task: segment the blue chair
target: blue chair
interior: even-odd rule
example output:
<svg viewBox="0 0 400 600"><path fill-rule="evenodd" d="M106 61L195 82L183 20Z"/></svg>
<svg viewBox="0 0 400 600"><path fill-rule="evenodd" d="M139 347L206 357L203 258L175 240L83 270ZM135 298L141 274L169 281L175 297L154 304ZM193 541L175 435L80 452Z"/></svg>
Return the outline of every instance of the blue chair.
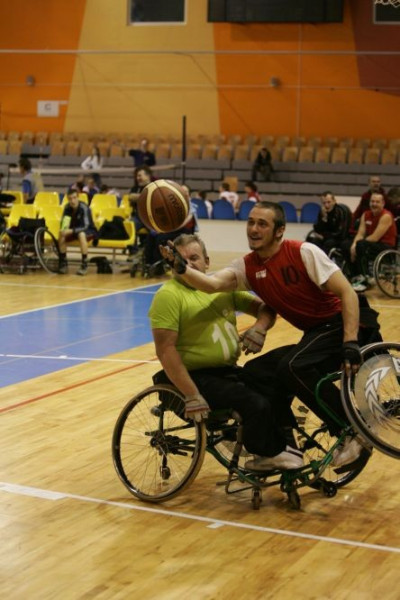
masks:
<svg viewBox="0 0 400 600"><path fill-rule="evenodd" d="M312 224L316 223L321 208L320 204L313 202L307 202L301 207L300 218L300 223L312 223Z"/></svg>
<svg viewBox="0 0 400 600"><path fill-rule="evenodd" d="M297 211L295 207L292 203L285 201L283 201L279 203L282 207L284 210L286 221L288 223L296 223L298 222Z"/></svg>
<svg viewBox="0 0 400 600"><path fill-rule="evenodd" d="M238 214L237 218L240 220L247 220L249 215L250 211L255 207L256 203L248 200L244 200L240 205Z"/></svg>
<svg viewBox="0 0 400 600"><path fill-rule="evenodd" d="M191 202L194 206L196 210L196 214L197 218L202 219L208 219L209 217L207 207L204 200L200 198L191 198L190 200Z"/></svg>
<svg viewBox="0 0 400 600"><path fill-rule="evenodd" d="M212 218L215 219L236 220L234 219L236 218L234 209L231 203L224 199L217 199L213 204L213 209Z"/></svg>

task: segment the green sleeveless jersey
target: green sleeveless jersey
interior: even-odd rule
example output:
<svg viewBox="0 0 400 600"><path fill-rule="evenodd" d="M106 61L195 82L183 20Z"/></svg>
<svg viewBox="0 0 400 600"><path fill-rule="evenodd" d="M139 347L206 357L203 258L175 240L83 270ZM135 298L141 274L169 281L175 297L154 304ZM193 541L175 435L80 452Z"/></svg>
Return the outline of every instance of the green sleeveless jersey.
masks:
<svg viewBox="0 0 400 600"><path fill-rule="evenodd" d="M236 327L236 311L248 313L254 298L249 292L220 292L213 294L209 294L189 288L175 279L171 279L162 286L156 293L149 311L149 315L152 329L165 329L175 331L179 333L176 347L187 370L209 367L217 367L235 364L240 354L239 337Z"/></svg>

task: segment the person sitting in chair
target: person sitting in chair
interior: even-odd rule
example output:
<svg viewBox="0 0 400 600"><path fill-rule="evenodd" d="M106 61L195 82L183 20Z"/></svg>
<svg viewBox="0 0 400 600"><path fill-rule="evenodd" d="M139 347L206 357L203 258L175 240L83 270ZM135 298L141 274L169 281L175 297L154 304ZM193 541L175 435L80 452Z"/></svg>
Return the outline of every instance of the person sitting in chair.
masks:
<svg viewBox="0 0 400 600"><path fill-rule="evenodd" d="M317 221L313 226L313 230L307 236L305 240L319 246L327 255L335 247L340 246L341 242L345 239L348 233L350 222L349 223L350 210L347 214L346 207L338 205L335 197L331 192L327 191L322 194L321 199L321 209L318 216Z"/></svg>
<svg viewBox="0 0 400 600"><path fill-rule="evenodd" d="M393 215L389 210L385 209L385 198L383 194L379 193L375 193L371 195L370 204L370 209L362 214L358 230L352 242L343 245L343 249L350 259L353 289L357 292L361 292L365 291L371 282L368 271L368 262L373 260L382 251L396 246L397 231L395 221Z"/></svg>
<svg viewBox="0 0 400 600"><path fill-rule="evenodd" d="M210 409L234 409L243 419L244 445L247 451L259 455L257 459L248 461L245 468L256 470L285 469L301 468L303 464L301 453L287 445L284 433L275 423L268 399L246 385L241 377L242 369L235 365L240 354L239 337L236 327L236 310L255 316L261 327L263 320L263 303L248 292L223 292L210 295L194 289L183 281L176 271L174 277L164 284L155 295L149 313L157 355L165 372L154 377L156 383L172 382L185 396L185 417L197 420L206 418ZM175 239L175 246L191 268L205 274L210 264L204 243L196 234L190 235L184 234Z"/></svg>
<svg viewBox="0 0 400 600"><path fill-rule="evenodd" d="M95 236L97 231L94 225L90 207L83 202L79 200L78 193L74 190L70 189L67 193L68 202L64 209L62 217L58 243L59 243L59 266L58 273L65 274L68 272L67 251L67 245L69 241L78 240L80 246L82 257L81 265L77 272L78 275L86 275L88 266L87 265L88 244Z"/></svg>

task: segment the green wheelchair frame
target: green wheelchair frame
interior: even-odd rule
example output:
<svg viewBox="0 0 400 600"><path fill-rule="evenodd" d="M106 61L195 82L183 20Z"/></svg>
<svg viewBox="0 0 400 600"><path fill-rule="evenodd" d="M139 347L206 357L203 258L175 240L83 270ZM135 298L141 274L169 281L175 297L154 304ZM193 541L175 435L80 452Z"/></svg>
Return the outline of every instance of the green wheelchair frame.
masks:
<svg viewBox="0 0 400 600"><path fill-rule="evenodd" d="M319 381L315 394L320 405L340 426L342 432L338 438L331 436L326 426L305 406L299 405L296 412L297 425L295 432L299 449L303 452L305 466L295 470L278 470L262 472L251 471L245 468L246 453L242 440L242 424L239 416L232 411L211 411L206 421L194 422L184 418L184 397L174 386L160 384L147 388L129 401L118 417L112 437L112 453L115 469L125 487L136 497L143 501L160 502L172 499L190 485L200 471L206 451L211 455L227 470L227 478L216 484L224 487L227 495L250 490L253 509L259 509L262 499L262 489L278 485L295 510L302 506L298 489L307 487L318 490L326 497L334 497L338 489L356 478L368 462L373 446L395 458L400 458L400 451L397 439L400 414L400 344L380 342L363 347L364 364L361 370L360 379L368 377L368 403L357 382L358 374L349 377L339 372L330 374ZM332 466L333 454L346 436L355 434L365 447L356 463L337 469ZM321 398L321 388L326 380L341 381L342 401L351 424L341 421ZM377 383L375 393L376 406L370 407L371 384L368 375ZM377 427L376 420L378 412L380 422Z"/></svg>

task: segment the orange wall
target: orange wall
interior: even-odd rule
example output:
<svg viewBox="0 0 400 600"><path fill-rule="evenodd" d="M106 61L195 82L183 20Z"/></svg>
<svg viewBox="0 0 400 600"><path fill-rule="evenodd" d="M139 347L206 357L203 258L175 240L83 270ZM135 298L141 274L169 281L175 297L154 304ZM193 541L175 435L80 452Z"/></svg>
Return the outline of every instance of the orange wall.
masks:
<svg viewBox="0 0 400 600"><path fill-rule="evenodd" d="M345 20L339 24L207 24L207 0L187 0L187 21L185 25L127 26L127 0L16 0L0 3L0 22L7 23L0 40L1 48L10 50L0 53L0 129L116 132L180 134L182 115L187 115L189 134L202 133L347 136L360 137L400 137L399 56L361 55L361 51L400 50L400 26L374 26L371 22L371 0L345 0ZM68 101L59 118L36 118L37 99ZM26 75L35 76L36 86L28 87L25 83ZM271 76L279 78L281 85L275 89L269 85ZM29 54L33 49L47 50L53 53ZM63 49L71 52L67 55L55 52ZM12 52L22 48L26 53Z"/></svg>
<svg viewBox="0 0 400 600"><path fill-rule="evenodd" d="M0 68L0 130L62 131L64 127L65 108L61 108L62 113L59 118L37 118L37 100L55 100L68 101L76 57L74 53L68 55L56 54L32 54L31 50L74 50L78 47L86 0L35 0L31 2L24 0L3 0L0 4L1 39ZM25 80L28 75L34 75L36 82L35 86L27 86ZM11 50L27 50L27 53L16 53Z"/></svg>

